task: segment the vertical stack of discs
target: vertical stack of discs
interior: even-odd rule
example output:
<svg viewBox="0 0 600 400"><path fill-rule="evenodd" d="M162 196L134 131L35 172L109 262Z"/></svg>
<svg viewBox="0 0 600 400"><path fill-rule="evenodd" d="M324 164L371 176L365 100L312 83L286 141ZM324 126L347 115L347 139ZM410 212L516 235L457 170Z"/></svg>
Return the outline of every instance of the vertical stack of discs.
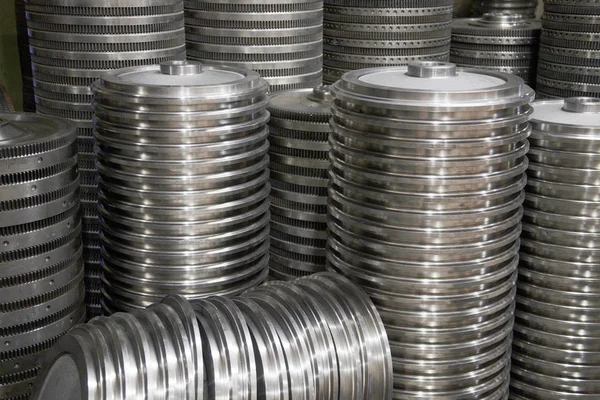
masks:
<svg viewBox="0 0 600 400"><path fill-rule="evenodd" d="M322 26L323 0L266 0L257 2L249 0L236 0L224 2L220 0L185 0L185 15L187 50L188 58L209 63L251 69L259 73L269 83L271 92L297 88L312 88L322 83Z"/></svg>
<svg viewBox="0 0 600 400"><path fill-rule="evenodd" d="M512 364L511 399L600 399L600 135L600 98L571 98L566 100L551 100L534 103L533 126L524 219L520 262Z"/></svg>
<svg viewBox="0 0 600 400"><path fill-rule="evenodd" d="M452 39L450 61L459 66L492 70L514 74L522 78L530 85L535 84L537 60L541 27L541 22L536 20L528 20L519 15L511 15L504 13L489 13L480 18L454 20L452 24Z"/></svg>
<svg viewBox="0 0 600 400"><path fill-rule="evenodd" d="M324 59L323 64L324 82L330 84L338 80L345 72L365 68L392 65L405 65L414 60L436 60L447 61L449 57L453 0L377 0L366 2L359 0L325 0L324 17Z"/></svg>
<svg viewBox="0 0 600 400"><path fill-rule="evenodd" d="M391 345L394 364L394 399L424 399L503 398L507 395L521 216L526 177L530 106L534 93L520 78L504 73L476 70L457 70L453 63L420 62L404 67L389 67L349 72L331 88L334 96L330 160L328 265L359 283L372 298L383 319Z"/></svg>
<svg viewBox="0 0 600 400"><path fill-rule="evenodd" d="M500 12L506 13L512 15L520 15L526 18L532 19L536 17L536 11L538 4L538 0L474 0L472 6L472 15L477 16L481 16L487 13Z"/></svg>
<svg viewBox="0 0 600 400"><path fill-rule="evenodd" d="M103 280L103 306L107 312L144 307L174 293L193 299L215 294L236 294L263 281L268 273L269 188L268 177L267 83L254 72L218 66L203 66L197 62L171 61L154 66L134 67L107 74L93 85L99 180L99 207L101 227Z"/></svg>
<svg viewBox="0 0 600 400"><path fill-rule="evenodd" d="M33 90L33 82L31 64L31 60L29 50L25 7L24 0L15 0L15 7L17 30L17 34L21 72L22 79L23 107L24 112L35 112L35 102Z"/></svg>
<svg viewBox="0 0 600 400"><path fill-rule="evenodd" d="M541 98L595 97L600 98L600 4L593 0L545 0L544 11L542 19L542 29L536 89Z"/></svg>
<svg viewBox="0 0 600 400"><path fill-rule="evenodd" d="M166 60L185 58L185 45L183 15L183 0L146 0L125 2L118 0L109 0L95 3L85 0L25 0L26 4L36 101L36 108L38 113L69 118L77 124L83 222L84 248L89 315L94 316L100 312L100 247L97 205L97 175L93 151L91 93L90 84L108 70L137 65L151 65Z"/></svg>
<svg viewBox="0 0 600 400"><path fill-rule="evenodd" d="M1 81L0 84L0 112L8 113L9 112L13 112L15 111L14 106L10 97L6 89L2 83Z"/></svg>
<svg viewBox="0 0 600 400"><path fill-rule="evenodd" d="M4 400L24 400L28 398L40 367L38 358L62 335L85 318L81 229L81 220L79 210L79 183L75 127L67 121L33 114L0 114L0 375L0 398Z"/></svg>
<svg viewBox="0 0 600 400"><path fill-rule="evenodd" d="M269 124L271 195L270 266L271 276L276 279L288 279L309 274L323 270L325 266L327 185L329 163L328 156L329 146L328 141L330 112L332 97L328 87L322 86L314 89L300 89L281 92L271 96L269 110L271 117Z"/></svg>

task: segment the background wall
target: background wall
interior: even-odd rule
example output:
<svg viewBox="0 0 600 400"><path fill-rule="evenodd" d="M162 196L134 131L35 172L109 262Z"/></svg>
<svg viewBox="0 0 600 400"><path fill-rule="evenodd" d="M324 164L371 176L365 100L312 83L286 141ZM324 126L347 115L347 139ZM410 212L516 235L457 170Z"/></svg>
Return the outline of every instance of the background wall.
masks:
<svg viewBox="0 0 600 400"><path fill-rule="evenodd" d="M22 110L22 93L20 64L18 52L15 13L14 0L0 0L0 81L6 88L17 110Z"/></svg>

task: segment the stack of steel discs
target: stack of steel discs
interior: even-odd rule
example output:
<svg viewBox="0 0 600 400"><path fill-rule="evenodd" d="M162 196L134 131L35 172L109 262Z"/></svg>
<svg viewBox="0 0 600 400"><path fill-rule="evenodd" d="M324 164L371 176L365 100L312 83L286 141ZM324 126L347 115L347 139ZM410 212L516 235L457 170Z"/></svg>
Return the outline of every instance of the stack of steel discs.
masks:
<svg viewBox="0 0 600 400"><path fill-rule="evenodd" d="M329 144L328 144L330 109L332 98L328 87L323 86L313 89L300 89L282 92L272 95L269 107L271 118L269 123L271 195L270 268L272 277L276 279L288 279L320 271L325 268L326 211L329 162L328 158Z"/></svg>
<svg viewBox="0 0 600 400"><path fill-rule="evenodd" d="M360 0L325 0L324 17L324 59L323 64L324 82L330 84L338 80L345 72L364 68L394 65L405 65L414 60L438 60L447 61L449 57L453 0L377 0L365 2Z"/></svg>
<svg viewBox="0 0 600 400"><path fill-rule="evenodd" d="M475 70L457 70L454 64L437 62L418 62L408 66L369 69L348 73L331 88L334 97L330 160L328 264L363 287L373 300L382 316L391 344L394 367L394 397L398 399L502 399L507 395L521 216L526 178L530 107L534 92L518 77L498 72Z"/></svg>
<svg viewBox="0 0 600 400"><path fill-rule="evenodd" d="M513 15L520 15L526 18L530 18L532 19L536 17L536 11L538 4L538 0L474 0L472 6L472 15L477 16L481 16L486 13L501 12Z"/></svg>
<svg viewBox="0 0 600 400"><path fill-rule="evenodd" d="M254 72L219 66L203 66L198 62L172 61L153 66L134 67L107 74L93 85L99 180L99 206L101 227L103 280L103 305L108 312L144 307L174 293L193 299L215 294L236 294L262 282L268 273L269 202L267 121L270 115L266 109L268 84Z"/></svg>
<svg viewBox="0 0 600 400"><path fill-rule="evenodd" d="M254 70L269 82L271 92L297 88L312 88L320 84L322 79L322 32L323 0L264 0L259 2L244 0L223 1L219 0L185 0L185 15L187 50L188 58L214 64L226 65Z"/></svg>
<svg viewBox="0 0 600 400"><path fill-rule="evenodd" d="M151 65L166 60L185 58L185 46L183 14L183 0L146 0L125 2L118 0L108 0L96 3L85 0L25 0L35 87L36 107L38 113L69 118L76 123L78 133L79 161L82 183L81 193L83 217L84 257L86 264L86 282L89 294L88 301L90 317L100 312L99 299L100 249L97 206L97 175L93 151L91 93L90 84L108 70L137 65Z"/></svg>
<svg viewBox="0 0 600 400"><path fill-rule="evenodd" d="M355 399L392 400L391 355L383 325L372 303L362 290L338 274L322 273L292 282L274 282L232 299L215 296L189 303L181 296L171 296L143 310L96 318L87 324L76 327L57 344L48 355L45 370L33 398L39 400L60 399L66 395L69 400L149 399L175 400L226 399L244 400L261 399L303 399L344 400Z"/></svg>
<svg viewBox="0 0 600 400"><path fill-rule="evenodd" d="M23 0L15 0L16 23L21 72L22 81L23 105L23 110L26 112L35 112L35 102L33 90L33 83L31 63L28 42L28 36L26 18L25 5Z"/></svg>
<svg viewBox="0 0 600 400"><path fill-rule="evenodd" d="M534 103L533 127L524 218L512 364L511 399L600 399L600 160L600 98L571 98L566 100L551 100Z"/></svg>
<svg viewBox="0 0 600 400"><path fill-rule="evenodd" d="M513 74L522 78L530 85L535 84L537 60L541 27L541 21L528 20L519 15L511 15L504 13L489 13L480 18L454 20L452 26L452 41L450 57L450 61L460 66L499 71Z"/></svg>
<svg viewBox="0 0 600 400"><path fill-rule="evenodd" d="M0 81L0 112L6 113L15 111L14 106L10 97L6 89L2 83Z"/></svg>
<svg viewBox="0 0 600 400"><path fill-rule="evenodd" d="M81 220L79 210L79 182L75 127L67 121L33 114L0 114L0 373L0 398L4 400L23 400L28 399L40 367L38 358L62 335L85 318L81 232Z"/></svg>
<svg viewBox="0 0 600 400"><path fill-rule="evenodd" d="M542 29L536 89L540 97L545 98L592 97L600 97L600 4L593 0L545 0L544 12L542 20Z"/></svg>

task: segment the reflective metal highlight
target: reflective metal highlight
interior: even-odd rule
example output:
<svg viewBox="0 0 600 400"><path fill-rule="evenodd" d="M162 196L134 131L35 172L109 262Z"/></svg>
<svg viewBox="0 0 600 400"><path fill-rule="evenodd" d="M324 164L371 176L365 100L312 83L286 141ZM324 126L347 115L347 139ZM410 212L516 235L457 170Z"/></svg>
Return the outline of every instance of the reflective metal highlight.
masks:
<svg viewBox="0 0 600 400"><path fill-rule="evenodd" d="M535 93L518 77L498 72L456 68L455 64L435 62L417 62L404 67L373 68L348 73L331 88L334 95L330 159L328 266L357 282L372 299L384 322L390 342L394 366L394 399L501 399L507 395L517 262L528 144L531 109L528 105Z"/></svg>
<svg viewBox="0 0 600 400"><path fill-rule="evenodd" d="M75 126L66 120L32 114L0 113L0 399L19 400L28 399L40 368L40 357L67 331L85 318L81 232L81 221L79 199L79 176L76 163L77 150Z"/></svg>
<svg viewBox="0 0 600 400"><path fill-rule="evenodd" d="M474 0L472 6L472 15L477 16L481 16L487 13L493 13L497 12L504 13L511 15L517 15L532 19L536 18L536 10L538 6L538 0Z"/></svg>
<svg viewBox="0 0 600 400"><path fill-rule="evenodd" d="M571 98L566 100L547 100L533 103L531 146L522 240L512 361L511 397L518 399L591 399L600 397L600 248L598 240L600 220L600 98Z"/></svg>
<svg viewBox="0 0 600 400"><path fill-rule="evenodd" d="M93 85L97 163L99 174L99 206L102 244L103 290L103 307L108 312L145 307L158 301L168 294L181 294L192 300L217 294L234 295L261 283L268 273L269 203L267 121L267 83L254 72L232 68L203 65L197 62L171 61L154 66L136 67L110 72Z"/></svg>

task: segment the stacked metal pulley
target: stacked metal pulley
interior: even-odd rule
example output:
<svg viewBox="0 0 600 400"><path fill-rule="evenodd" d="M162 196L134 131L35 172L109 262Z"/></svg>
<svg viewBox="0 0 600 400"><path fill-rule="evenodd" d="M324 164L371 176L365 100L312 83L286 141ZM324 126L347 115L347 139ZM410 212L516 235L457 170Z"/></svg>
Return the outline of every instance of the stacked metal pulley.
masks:
<svg viewBox="0 0 600 400"><path fill-rule="evenodd" d="M388 400L392 398L391 356L384 328L373 304L361 290L339 275L326 273L292 282L274 282L237 298L211 297L190 303L182 297L167 297L160 303L132 313L116 313L109 317L96 318L86 325L80 325L59 341L49 354L43 376L33 398L41 400L64 398L71 400L140 398L152 400L251 399L329 399L333 400L364 399Z"/></svg>
<svg viewBox="0 0 600 400"><path fill-rule="evenodd" d="M278 279L288 279L324 270L326 261L325 254L327 222L326 212L327 202L329 134L330 105L333 98L327 86L321 86L314 89L299 89L272 94L268 109L271 115L269 124L271 196L270 249L270 268L272 277Z"/></svg>
<svg viewBox="0 0 600 400"><path fill-rule="evenodd" d="M15 0L16 27L21 71L23 102L23 110L26 112L35 112L35 102L33 90L33 83L31 63L28 42L28 36L26 18L25 5L23 0Z"/></svg>
<svg viewBox="0 0 600 400"><path fill-rule="evenodd" d="M507 394L521 218L528 145L530 106L534 93L519 77L498 72L475 70L457 70L453 63L419 62L405 67L367 69L349 73L330 88L334 96L330 160L328 263L331 268L347 276L362 286L378 308L390 338L394 367L394 399L504 398Z"/></svg>
<svg viewBox="0 0 600 400"><path fill-rule="evenodd" d="M524 218L512 363L511 399L600 399L600 251L599 240L600 224L600 98L571 98L566 100L551 100L534 103L533 125Z"/></svg>
<svg viewBox="0 0 600 400"><path fill-rule="evenodd" d="M540 98L596 97L600 98L600 4L593 0L545 0L544 11L542 19L542 29L536 89Z"/></svg>
<svg viewBox="0 0 600 400"><path fill-rule="evenodd" d="M254 70L269 82L271 92L297 88L312 88L322 83L322 32L323 0L264 0L260 1L238 0L224 2L220 0L185 0L185 15L187 50L188 58L214 64L226 65Z"/></svg>
<svg viewBox="0 0 600 400"><path fill-rule="evenodd" d="M79 178L76 159L77 155L75 126L61 119L30 114L14 114L0 113L0 349L0 398L4 400L28 400L40 367L39 357L49 349L59 337L85 318L81 232L81 222L79 206Z"/></svg>
<svg viewBox="0 0 600 400"><path fill-rule="evenodd" d="M540 21L526 19L519 15L511 15L504 13L487 13L482 18L462 19L455 19L452 24L452 39L450 61L461 67L470 67L509 73L522 77L529 85L535 85L537 60L541 27Z"/></svg>
<svg viewBox="0 0 600 400"><path fill-rule="evenodd" d="M118 0L108 0L97 3L84 0L26 0L27 22L35 88L36 109L38 113L69 118L77 124L83 219L84 257L86 264L86 283L88 291L88 310L91 317L100 313L100 248L97 203L97 175L93 150L91 94L90 84L108 70L138 65L153 65L165 60L185 59L185 46L183 12L183 0L146 0L125 2Z"/></svg>
<svg viewBox="0 0 600 400"><path fill-rule="evenodd" d="M377 0L366 2L359 0L325 0L324 15L324 58L323 62L324 82L330 84L338 80L345 72L364 68L395 65L405 65L414 60L438 60L447 61L449 57L453 0Z"/></svg>
<svg viewBox="0 0 600 400"><path fill-rule="evenodd" d="M266 109L268 84L254 72L225 67L204 66L196 62L172 61L153 66L134 67L109 73L93 85L99 180L99 206L101 227L104 307L109 312L144 307L158 301L168 294L180 294L193 299L215 294L236 294L262 282L268 273L269 202L267 121L270 115Z"/></svg>
<svg viewBox="0 0 600 400"><path fill-rule="evenodd" d="M487 13L500 12L507 13L511 15L520 15L526 18L530 18L532 19L536 17L536 11L538 4L538 0L474 0L472 6L472 14L475 16L481 16Z"/></svg>

